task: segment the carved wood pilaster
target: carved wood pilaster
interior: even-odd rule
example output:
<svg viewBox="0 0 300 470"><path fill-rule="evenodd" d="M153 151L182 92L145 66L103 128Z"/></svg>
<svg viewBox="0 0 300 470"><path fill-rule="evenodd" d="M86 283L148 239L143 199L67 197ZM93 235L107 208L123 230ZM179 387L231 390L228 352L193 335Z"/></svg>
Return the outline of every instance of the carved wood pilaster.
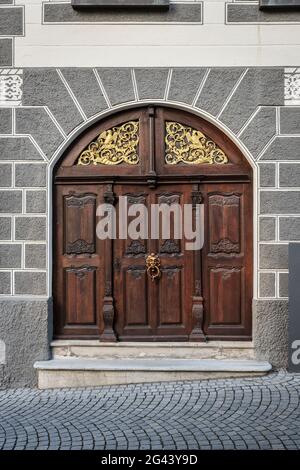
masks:
<svg viewBox="0 0 300 470"><path fill-rule="evenodd" d="M103 196L104 200L105 203L108 204L115 205L116 201L116 197L113 191L113 185L111 184L107 184L106 189Z"/></svg>
<svg viewBox="0 0 300 470"><path fill-rule="evenodd" d="M103 301L103 308L102 313L104 326L104 330L100 336L100 341L105 342L114 342L118 340L114 331L114 321L115 313L114 309L113 286L113 271L112 267L113 257L113 240L107 238L105 241L105 289ZM116 199L113 190L113 184L108 184L105 191L104 195L104 199L105 203L113 205L116 201Z"/></svg>
<svg viewBox="0 0 300 470"><path fill-rule="evenodd" d="M194 250L194 257L193 261L194 265L194 294L192 298L192 330L189 339L192 341L205 342L206 340L203 330L203 314L204 310L203 308L202 285L202 278L201 255L201 250ZM195 218L196 205L202 203L203 198L201 192L199 191L198 184L194 184L191 195L193 207L193 218ZM194 227L195 225L195 219L194 221Z"/></svg>
<svg viewBox="0 0 300 470"><path fill-rule="evenodd" d="M193 301L192 312L192 322L193 328L189 338L191 341L200 342L205 342L206 338L203 331L203 311L204 313L203 306L203 297L199 296L193 296L192 301Z"/></svg>
<svg viewBox="0 0 300 470"><path fill-rule="evenodd" d="M103 315L104 329L101 335L100 336L100 341L105 342L116 342L117 340L113 327L114 321L115 311L114 313L113 297L111 296L104 296L103 303Z"/></svg>
<svg viewBox="0 0 300 470"><path fill-rule="evenodd" d="M148 123L149 129L149 162L147 183L150 188L153 189L157 186L157 178L155 164L155 127L154 123L155 115L155 110L153 107L149 107L148 109L148 113L149 125Z"/></svg>

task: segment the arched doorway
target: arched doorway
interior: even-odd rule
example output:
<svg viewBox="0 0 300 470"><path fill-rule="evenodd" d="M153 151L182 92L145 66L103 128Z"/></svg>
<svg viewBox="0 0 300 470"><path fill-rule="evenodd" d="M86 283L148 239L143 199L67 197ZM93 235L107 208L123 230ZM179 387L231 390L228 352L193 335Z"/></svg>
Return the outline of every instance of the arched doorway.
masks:
<svg viewBox="0 0 300 470"><path fill-rule="evenodd" d="M222 132L206 120L176 109L150 106L118 113L94 125L72 143L54 169L54 260L53 283L55 338L74 339L99 338L103 341L204 341L208 339L231 340L247 340L251 338L252 267L253 260L252 193L252 169L236 145ZM154 204L177 204L181 207L191 203L193 208L200 202L204 208L204 244L201 250L187 250L184 239L165 238L133 239L129 237L101 240L96 236L97 208L102 203L113 204L118 214L122 197L126 197L129 204L143 204L148 210ZM159 261L160 277L153 282L147 272L146 258L153 253Z"/></svg>

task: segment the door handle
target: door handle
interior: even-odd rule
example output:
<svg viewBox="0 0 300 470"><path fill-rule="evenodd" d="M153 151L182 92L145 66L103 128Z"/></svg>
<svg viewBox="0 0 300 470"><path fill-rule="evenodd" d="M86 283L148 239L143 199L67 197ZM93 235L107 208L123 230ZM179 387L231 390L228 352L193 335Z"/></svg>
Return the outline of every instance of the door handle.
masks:
<svg viewBox="0 0 300 470"><path fill-rule="evenodd" d="M161 275L160 264L160 260L158 256L153 253L152 253L146 257L146 264L147 272L152 281L156 280L154 279L159 279Z"/></svg>

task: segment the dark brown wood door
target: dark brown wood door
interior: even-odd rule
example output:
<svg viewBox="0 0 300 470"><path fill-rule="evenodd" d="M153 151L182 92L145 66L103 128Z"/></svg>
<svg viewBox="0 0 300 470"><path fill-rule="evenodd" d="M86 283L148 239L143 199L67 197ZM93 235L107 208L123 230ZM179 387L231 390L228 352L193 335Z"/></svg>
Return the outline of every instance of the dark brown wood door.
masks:
<svg viewBox="0 0 300 470"><path fill-rule="evenodd" d="M102 317L101 313L104 293L104 243L96 237L96 207L103 199L103 185L74 185L60 185L56 187L54 238L55 259L53 269L54 306L55 310L54 323L56 337L72 338L85 337L90 338L97 337L102 329Z"/></svg>
<svg viewBox="0 0 300 470"><path fill-rule="evenodd" d="M251 185L234 183L202 184L205 212L205 243L202 251L203 269L203 294L205 301L204 333L211 339L250 339L251 335L252 268L252 196Z"/></svg>
<svg viewBox="0 0 300 470"><path fill-rule="evenodd" d="M102 341L128 340L169 341L204 341L208 339L251 339L251 317L253 261L252 194L252 170L236 145L216 127L200 118L179 110L149 106L119 113L95 124L72 144L54 171L54 238L53 287L55 338L98 338ZM182 207L186 204L204 204L204 246L199 250L186 250L186 238L177 239L171 233L169 237L131 239L130 237L100 240L96 234L98 204L113 203L118 214L121 196L126 196L129 204L142 203L151 212L152 205L177 203ZM146 258L152 253L156 254L160 262L161 277L153 282L147 273ZM149 217L148 224L151 232L151 221Z"/></svg>
<svg viewBox="0 0 300 470"><path fill-rule="evenodd" d="M163 240L160 231L159 238L139 239L114 240L114 293L116 321L115 330L119 340L187 340L191 330L192 296L193 292L193 255L191 251L185 250L185 239L174 238L178 236L174 227L179 220L171 216L172 221L169 238ZM171 209L174 204L181 208L191 201L191 185L183 184L170 185L162 184L155 189L150 189L146 186L130 185L119 185L114 188L117 196L127 196L128 205L135 204L142 204L148 209L148 228L150 235L152 230L151 209L154 204L159 205L163 204ZM161 276L153 281L147 272L146 257L152 253L159 256Z"/></svg>

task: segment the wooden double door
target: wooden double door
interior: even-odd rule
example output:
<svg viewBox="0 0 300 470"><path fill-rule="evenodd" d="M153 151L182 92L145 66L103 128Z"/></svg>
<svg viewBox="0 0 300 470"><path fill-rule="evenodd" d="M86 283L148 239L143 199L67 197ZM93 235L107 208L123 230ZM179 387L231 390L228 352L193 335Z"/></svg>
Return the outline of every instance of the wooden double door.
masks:
<svg viewBox="0 0 300 470"><path fill-rule="evenodd" d="M203 341L210 339L251 339L252 264L252 194L251 171L238 150L220 133L204 121L184 113L172 110L147 108L121 115L97 127L77 142L69 152L63 164L57 169L55 180L54 271L53 287L54 293L55 338L98 338L102 341ZM177 131L175 153L166 158L167 138L165 134L171 121L188 129L193 138L184 141L184 146L191 141L192 148L199 147L199 131L208 141L201 142L207 153L220 148L226 157L228 165L211 162L200 161L191 165L182 160L177 166L171 159L176 157L181 137ZM110 139L117 139L118 127L139 122L139 134L136 156L131 146L122 162L104 165L108 154L100 151ZM110 204L115 213L116 231L114 237L100 238L97 233L98 209L102 203ZM170 230L167 236L161 232L165 214L155 219L152 212L154 206L170 208ZM136 223L136 215L131 215L130 208L139 204L143 209L137 229L145 231L134 237L130 235L130 222ZM191 250L190 232L184 225L188 220L192 230L202 231L198 238L204 243ZM104 155L106 159L99 164L89 164L87 159L95 155L98 160ZM139 162L122 166L127 157ZM180 209L180 220L173 213L174 205ZM159 224L158 235L153 236L154 222ZM125 200L128 216L120 215ZM185 211L188 205L190 218L185 218ZM97 135L103 138L94 142L89 144ZM111 158L121 158L120 151ZM127 126L125 144L128 140L129 131Z"/></svg>
<svg viewBox="0 0 300 470"><path fill-rule="evenodd" d="M185 249L186 241L184 237L178 238L175 227L181 221L175 220L175 213L170 211L169 238L162 239L162 230L158 230L157 236L151 237L155 223L167 223L167 215L162 212L158 220L151 216L151 207L179 208L182 215L185 204L191 203L192 189L190 184L178 184L160 184L154 189L132 185L116 186L116 193L127 198L129 206L133 204L141 204L146 208L144 216L148 218L145 224L148 228L149 237L142 239L119 239L114 241L113 256L113 265L114 293L116 316L115 330L119 339L136 340L150 339L165 340L187 340L191 332L191 325L194 289L193 278L193 252ZM155 277L151 278L151 269L147 270L147 258L153 254L159 265L154 272Z"/></svg>

